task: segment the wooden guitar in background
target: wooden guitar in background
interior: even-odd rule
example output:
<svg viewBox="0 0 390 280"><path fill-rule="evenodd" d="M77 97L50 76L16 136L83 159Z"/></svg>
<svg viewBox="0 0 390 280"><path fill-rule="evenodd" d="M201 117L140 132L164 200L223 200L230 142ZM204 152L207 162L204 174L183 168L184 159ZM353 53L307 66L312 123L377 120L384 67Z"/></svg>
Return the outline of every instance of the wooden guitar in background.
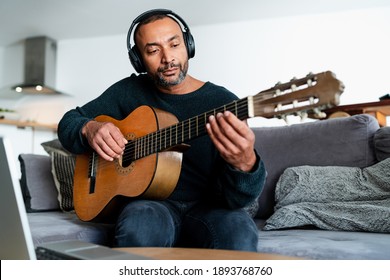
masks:
<svg viewBox="0 0 390 280"><path fill-rule="evenodd" d="M233 113L242 120L258 116L269 118L276 117L283 117L293 114L313 114L320 117L321 110L338 105L340 95L343 91L344 87L331 71L317 74L310 74L303 78L292 80L286 83L280 83L269 89L254 95L230 103L210 111L183 121L179 123L175 116L167 112L148 106L139 107L123 120L117 120L105 115L96 117L97 121L114 123L128 140L124 153L121 159L110 162L103 160L94 152L77 156L74 177L74 204L76 213L82 221L108 221L116 218L117 212L125 202L132 198L165 199L172 193L176 186L181 170L182 152L189 146L184 144L191 139L207 134L205 126L210 116L227 110Z"/></svg>

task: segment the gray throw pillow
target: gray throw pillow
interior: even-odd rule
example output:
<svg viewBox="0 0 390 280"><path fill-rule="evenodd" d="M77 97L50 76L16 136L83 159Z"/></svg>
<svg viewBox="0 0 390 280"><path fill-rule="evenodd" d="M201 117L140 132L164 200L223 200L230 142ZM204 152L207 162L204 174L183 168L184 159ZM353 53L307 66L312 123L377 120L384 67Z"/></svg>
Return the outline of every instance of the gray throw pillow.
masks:
<svg viewBox="0 0 390 280"><path fill-rule="evenodd" d="M390 213L390 158L364 168L339 166L303 166L287 168L278 181L275 192L276 201L275 212L266 222L264 230L270 230L292 228L307 226L315 226L322 229L331 230L384 232L390 232L390 225L389 221Z"/></svg>
<svg viewBox="0 0 390 280"><path fill-rule="evenodd" d="M57 198L58 194L51 171L51 162L49 156L32 154L20 154L18 158L20 163L21 171L21 180L20 180L23 197L27 212L35 212L55 210L60 210Z"/></svg>
<svg viewBox="0 0 390 280"><path fill-rule="evenodd" d="M256 138L256 149L263 160L268 173L266 183L259 199L259 209L257 217L266 219L273 213L275 202L275 186L280 176L286 168L294 166L308 165L315 166L323 166L330 165L358 167L365 167L373 164L377 162L374 150L373 138L375 133L379 128L379 124L375 118L369 115L362 114L344 118L337 118L293 125L281 127L261 127L253 128Z"/></svg>

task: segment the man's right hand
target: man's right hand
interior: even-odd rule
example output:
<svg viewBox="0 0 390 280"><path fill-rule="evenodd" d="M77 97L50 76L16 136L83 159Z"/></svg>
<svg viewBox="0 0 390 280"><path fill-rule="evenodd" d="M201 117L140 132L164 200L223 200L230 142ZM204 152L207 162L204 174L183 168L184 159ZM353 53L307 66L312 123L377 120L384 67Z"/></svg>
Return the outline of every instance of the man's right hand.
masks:
<svg viewBox="0 0 390 280"><path fill-rule="evenodd" d="M93 120L86 123L82 129L82 133L87 140L90 146L104 159L108 161L112 161L116 158L118 158L123 154L125 147L128 141L124 137L119 128L112 123L108 122L98 122Z"/></svg>

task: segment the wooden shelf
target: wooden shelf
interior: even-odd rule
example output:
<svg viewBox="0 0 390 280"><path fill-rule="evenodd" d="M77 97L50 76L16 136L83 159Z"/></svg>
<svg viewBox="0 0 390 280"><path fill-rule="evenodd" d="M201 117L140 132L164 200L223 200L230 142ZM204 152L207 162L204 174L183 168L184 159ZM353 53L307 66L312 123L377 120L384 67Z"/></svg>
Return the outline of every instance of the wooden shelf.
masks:
<svg viewBox="0 0 390 280"><path fill-rule="evenodd" d="M22 121L6 119L0 119L0 124L11 125L21 128L31 127L32 128L37 129L50 130L57 131L57 124L47 124L34 122L28 121Z"/></svg>
<svg viewBox="0 0 390 280"><path fill-rule="evenodd" d="M352 104L334 107L330 109L324 110L328 117L332 117L332 114L336 114L345 113L349 115L364 114L369 114L377 118L378 122L379 122L380 126L387 126L386 117L390 116L390 99L386 99L381 101L357 104Z"/></svg>

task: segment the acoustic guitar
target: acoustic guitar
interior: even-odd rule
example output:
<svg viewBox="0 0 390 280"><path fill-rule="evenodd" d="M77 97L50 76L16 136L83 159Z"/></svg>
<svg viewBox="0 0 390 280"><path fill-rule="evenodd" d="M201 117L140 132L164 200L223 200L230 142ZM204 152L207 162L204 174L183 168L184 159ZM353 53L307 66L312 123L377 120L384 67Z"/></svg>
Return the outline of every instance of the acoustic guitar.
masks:
<svg viewBox="0 0 390 280"><path fill-rule="evenodd" d="M99 116L94 120L104 122L111 122L117 126L128 141L122 157L112 162L106 161L93 152L77 156L74 177L74 205L76 213L82 221L109 221L114 219L125 202L135 198L142 198L162 200L168 198L175 188L180 174L183 151L189 147L185 143L190 140L207 134L205 126L210 116L227 110L233 113L241 120L259 116L267 118L277 117L284 118L290 114L305 115L312 115L321 119L321 110L335 106L339 104L339 96L343 93L344 86L331 71L320 73L310 74L303 78L292 80L286 83L279 83L274 86L255 95L240 99L210 111L183 121L179 123L175 116L167 112L148 106L142 106L137 108L123 120L119 120L103 115Z"/></svg>

